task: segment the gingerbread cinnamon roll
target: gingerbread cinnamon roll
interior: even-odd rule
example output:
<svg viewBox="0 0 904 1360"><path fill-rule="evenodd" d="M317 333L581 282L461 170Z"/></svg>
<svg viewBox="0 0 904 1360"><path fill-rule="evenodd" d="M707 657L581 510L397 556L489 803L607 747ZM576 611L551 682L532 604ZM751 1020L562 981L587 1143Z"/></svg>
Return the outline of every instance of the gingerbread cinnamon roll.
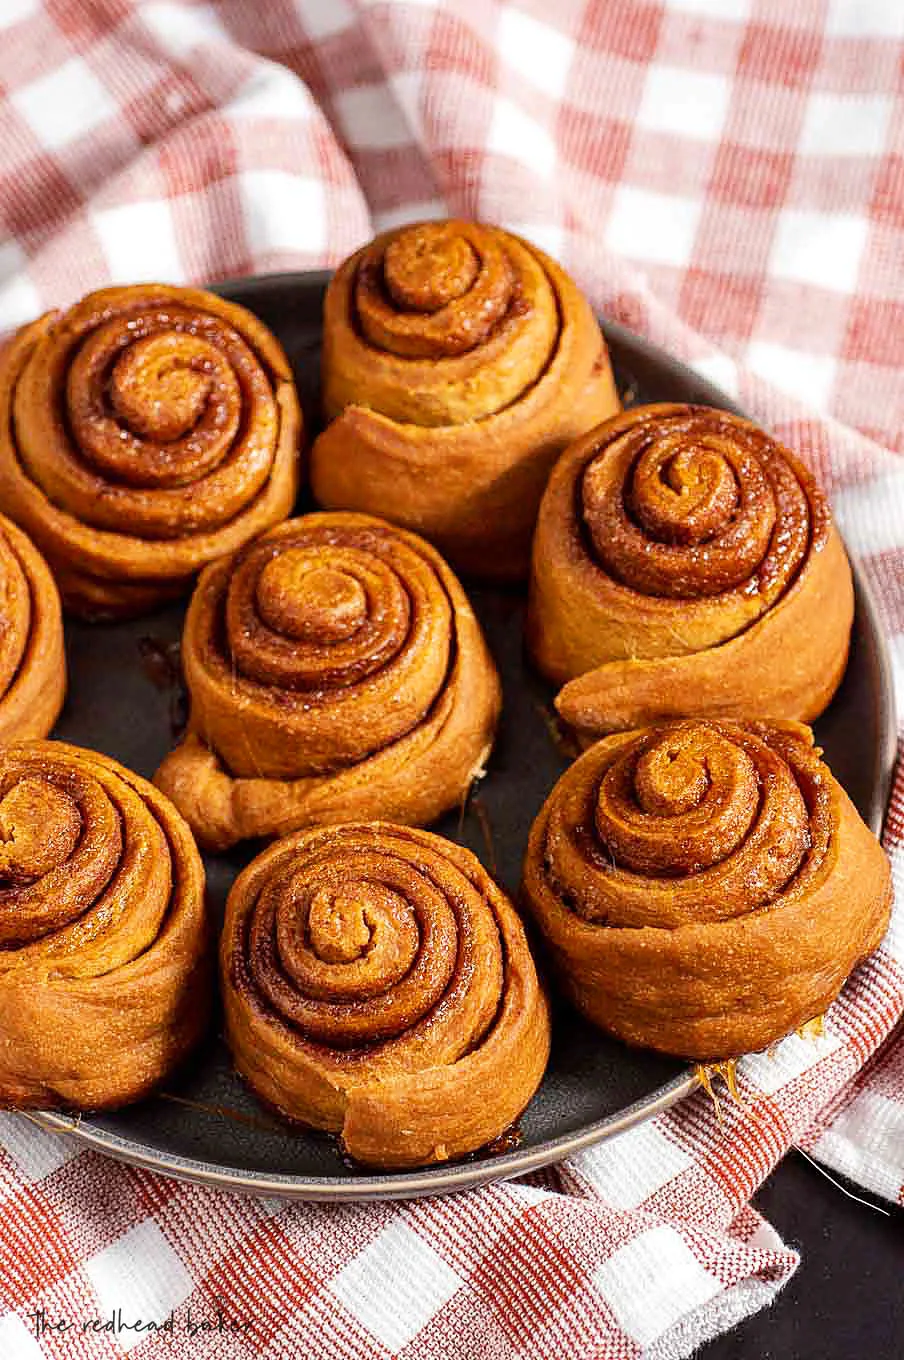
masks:
<svg viewBox="0 0 904 1360"><path fill-rule="evenodd" d="M227 1036L238 1069L262 1100L295 1121L340 1134L348 1154L368 1166L403 1168L447 1160L478 1149L506 1129L528 1104L542 1078L551 1045L549 1015L517 912L470 852L435 835L378 821L309 830L278 841L249 865L230 891L221 946L221 976Z"/></svg>
<svg viewBox="0 0 904 1360"><path fill-rule="evenodd" d="M66 668L60 598L47 564L26 535L0 514L0 743L45 736L50 732L62 708L66 687Z"/></svg>
<svg viewBox="0 0 904 1360"><path fill-rule="evenodd" d="M821 489L793 454L752 424L727 413L703 407L664 404L637 408L602 426L566 451L551 477L540 512L534 548L528 623L528 647L540 671L563 688L555 702L563 719L587 736L624 729L667 717L697 715L813 720L828 705L844 673L853 617L853 589L849 563Z"/></svg>
<svg viewBox="0 0 904 1360"><path fill-rule="evenodd" d="M527 575L531 537L543 488L554 460L569 441L620 409L607 350L590 306L568 275L536 246L498 228L460 220L411 224L382 234L340 266L329 286L325 302L322 374L324 411L330 423L314 444L311 478L316 499L326 507L370 511L424 534L458 569L486 577L518 579Z"/></svg>
<svg viewBox="0 0 904 1360"><path fill-rule="evenodd" d="M825 1012L858 962L878 946L888 922L891 903L890 863L814 747L812 733L802 724L688 720L607 737L589 749L560 779L533 825L524 866L523 896L543 935L563 987L578 1008L598 1026L633 1044L706 1063L761 1049Z"/></svg>
<svg viewBox="0 0 904 1360"><path fill-rule="evenodd" d="M183 663L192 706L187 738L162 764L155 780L180 808L203 845L221 849L243 838L276 835L317 823L384 817L411 824L427 823L463 799L491 749L501 700L499 679L478 624L460 584L438 553L418 537L372 517L347 513L319 513L286 522L234 556L206 568L189 607L183 639Z"/></svg>
<svg viewBox="0 0 904 1360"><path fill-rule="evenodd" d="M97 1109L114 1108L142 1098L186 1056L207 1023L211 982L204 898L204 871L189 829L171 804L151 784L104 756L60 742L34 741L0 747L0 1107Z"/></svg>
<svg viewBox="0 0 904 1360"><path fill-rule="evenodd" d="M274 335L244 308L202 290L151 284L110 288L89 295L65 313L50 312L19 331L0 356L0 504L31 535L54 569L67 610L90 617L138 614L187 589L199 569L287 516L294 503L299 481L300 409L288 361Z"/></svg>

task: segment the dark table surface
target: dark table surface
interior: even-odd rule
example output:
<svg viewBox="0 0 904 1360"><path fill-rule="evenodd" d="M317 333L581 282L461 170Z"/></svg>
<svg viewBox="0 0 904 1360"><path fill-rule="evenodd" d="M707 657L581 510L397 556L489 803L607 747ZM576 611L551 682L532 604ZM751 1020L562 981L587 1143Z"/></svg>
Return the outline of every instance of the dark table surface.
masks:
<svg viewBox="0 0 904 1360"><path fill-rule="evenodd" d="M700 1360L901 1360L904 1355L904 1211L893 1208L889 1218L849 1199L797 1153L792 1152L763 1186L753 1202L787 1243L801 1251L800 1267L772 1305L699 1351Z"/></svg>

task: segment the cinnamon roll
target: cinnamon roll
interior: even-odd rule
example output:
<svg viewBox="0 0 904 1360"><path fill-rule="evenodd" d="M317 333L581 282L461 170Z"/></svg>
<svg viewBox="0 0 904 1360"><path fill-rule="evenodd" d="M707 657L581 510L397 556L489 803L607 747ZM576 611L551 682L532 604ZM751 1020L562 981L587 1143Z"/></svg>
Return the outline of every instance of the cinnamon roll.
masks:
<svg viewBox="0 0 904 1360"><path fill-rule="evenodd" d="M198 851L181 816L151 784L104 756L59 742L33 741L0 747L0 1108L114 1108L143 1097L187 1054L207 1022L211 982L205 918L204 875Z"/></svg>
<svg viewBox="0 0 904 1360"><path fill-rule="evenodd" d="M309 830L280 840L247 866L230 893L221 945L221 976L227 1036L238 1069L262 1100L295 1121L341 1134L347 1153L366 1165L403 1168L451 1159L477 1149L501 1133L523 1111L541 1081L550 1049L550 1020L520 921L511 904L470 852L435 835L378 821Z"/></svg>
<svg viewBox="0 0 904 1360"><path fill-rule="evenodd" d="M238 553L206 568L190 604L183 639L183 663L192 705L188 736L159 769L155 780L183 812L202 844L221 849L243 838L276 835L316 823L382 817L412 824L428 823L461 800L489 754L501 703L500 682L479 626L459 582L436 551L419 538L373 517L348 513L317 513L284 523Z"/></svg>
<svg viewBox="0 0 904 1360"><path fill-rule="evenodd" d="M57 588L47 565L27 536L0 514L0 700L0 743L48 735L62 708L66 687L66 668L60 600Z"/></svg>
<svg viewBox="0 0 904 1360"><path fill-rule="evenodd" d="M149 284L110 288L89 295L65 313L51 312L21 329L0 356L0 504L43 550L58 580L66 609L89 617L138 614L187 589L197 570L285 517L294 505L299 479L300 409L288 361L274 335L244 308L198 289Z"/></svg>
<svg viewBox="0 0 904 1360"><path fill-rule="evenodd" d="M888 923L891 903L890 867L885 854L813 746L812 732L801 724L687 720L611 736L590 747L560 779L532 827L524 866L523 897L545 940L562 985L577 1007L594 1023L630 1043L707 1063L759 1050L825 1012L858 962L877 947Z"/></svg>
<svg viewBox="0 0 904 1360"><path fill-rule="evenodd" d="M704 407L663 404L637 408L601 426L565 452L551 477L540 512L534 548L528 623L528 647L540 671L563 688L556 701L561 717L586 736L624 729L667 717L698 715L812 720L828 705L845 671L853 613L853 590L849 563L820 488L793 454L748 421Z"/></svg>
<svg viewBox="0 0 904 1360"><path fill-rule="evenodd" d="M317 438L312 455L313 494L323 506L374 512L425 535L461 570L487 577L518 579L527 575L530 541L543 488L555 458L570 440L620 409L607 350L589 304L566 273L537 247L496 227L454 220L407 225L380 235L341 266L330 283L325 301L322 378L327 429Z"/></svg>

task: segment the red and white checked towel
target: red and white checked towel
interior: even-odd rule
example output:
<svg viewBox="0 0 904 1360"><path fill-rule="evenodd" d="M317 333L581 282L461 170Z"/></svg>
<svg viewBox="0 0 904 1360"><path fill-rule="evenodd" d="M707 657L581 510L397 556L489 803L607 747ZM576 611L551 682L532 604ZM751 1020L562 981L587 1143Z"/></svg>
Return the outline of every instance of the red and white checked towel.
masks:
<svg viewBox="0 0 904 1360"><path fill-rule="evenodd" d="M904 711L904 306L904 4L890 0L357 0L0 0L0 329L108 281L190 280L335 262L380 226L447 211L509 224L562 258L599 307L695 364L813 462L829 486L845 534L876 587L897 659ZM111 1164L12 1115L0 1116L0 1357L186 1357L366 1360L372 1357L568 1360L679 1355L771 1300L798 1260L746 1201L793 1140L888 1199L904 1200L904 1040L867 1064L904 1006L904 775L900 776L887 832L900 898L889 937L832 1010L823 1040L792 1039L741 1066L742 1106L727 1104L721 1129L705 1095L526 1184L501 1185L442 1201L330 1208L229 1197ZM119 1310L123 1321L175 1319L172 1336L82 1332L81 1323ZM215 1322L217 1305L245 1331L190 1334L189 1323ZM33 1337L35 1310L71 1329Z"/></svg>

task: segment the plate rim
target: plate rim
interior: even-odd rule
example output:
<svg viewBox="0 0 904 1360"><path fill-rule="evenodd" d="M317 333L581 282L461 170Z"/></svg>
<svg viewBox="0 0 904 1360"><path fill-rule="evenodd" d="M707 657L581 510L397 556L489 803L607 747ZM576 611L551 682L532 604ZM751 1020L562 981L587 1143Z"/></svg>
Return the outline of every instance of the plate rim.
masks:
<svg viewBox="0 0 904 1360"><path fill-rule="evenodd" d="M696 1069L691 1066L649 1095L609 1116L528 1149L519 1148L495 1156L403 1172L350 1174L332 1177L303 1176L293 1173L264 1173L160 1151L93 1125L90 1117L50 1111L19 1111L41 1128L73 1137L85 1147L138 1168L213 1188L252 1195L311 1202L359 1202L449 1194L528 1174L624 1132L672 1106L701 1086ZM873 640L878 677L880 742L871 788L875 790L870 824L879 835L890 799L897 748L897 728L891 658L875 595L856 556L849 553L859 606L863 607ZM653 363L694 392L693 400L749 418L731 397L667 351L615 321L598 316L606 340L624 355ZM247 275L200 286L224 296L325 285L334 271L321 269Z"/></svg>

